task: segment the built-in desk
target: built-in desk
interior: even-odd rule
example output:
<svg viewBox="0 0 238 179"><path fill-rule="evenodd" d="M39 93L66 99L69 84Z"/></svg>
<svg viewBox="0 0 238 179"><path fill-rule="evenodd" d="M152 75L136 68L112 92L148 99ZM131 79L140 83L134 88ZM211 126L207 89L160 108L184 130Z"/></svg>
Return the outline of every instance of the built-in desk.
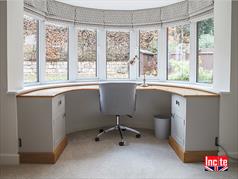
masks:
<svg viewBox="0 0 238 179"><path fill-rule="evenodd" d="M54 97L58 95L63 94L67 92L81 90L98 90L98 85L78 85L76 86L71 86L55 87L51 88L41 89L20 93L16 96L21 97ZM138 86L137 89L140 90L156 90L168 92L179 95L185 97L195 97L204 96L211 97L215 97L219 96L218 94L210 92L194 89L193 88L169 86L161 85L162 86L156 85L152 85L147 87L142 87Z"/></svg>
<svg viewBox="0 0 238 179"><path fill-rule="evenodd" d="M72 86L53 87L44 89L30 90L17 95L19 135L21 146L19 147L20 159L21 163L55 163L57 159L60 155L67 143L67 139L65 129L65 95L70 92L74 91L75 92L85 90L98 90L98 85L70 85ZM137 91L148 91L150 90L171 93L171 136L169 139L169 143L183 162L199 162L203 160L205 155L217 155L217 148L215 145L215 139L218 135L219 125L219 94L190 88L171 86L157 85L146 87L137 87Z"/></svg>

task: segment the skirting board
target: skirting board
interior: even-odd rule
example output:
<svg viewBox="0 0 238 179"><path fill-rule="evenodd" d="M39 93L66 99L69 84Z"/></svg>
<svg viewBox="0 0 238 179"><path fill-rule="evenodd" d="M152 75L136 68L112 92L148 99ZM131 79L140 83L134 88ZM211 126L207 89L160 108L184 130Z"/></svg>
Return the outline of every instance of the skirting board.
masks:
<svg viewBox="0 0 238 179"><path fill-rule="evenodd" d="M205 156L216 156L218 155L218 151L184 151L180 145L170 136L169 139L169 143L170 145L176 153L179 158L185 163L189 163L204 162Z"/></svg>
<svg viewBox="0 0 238 179"><path fill-rule="evenodd" d="M33 153L29 152L25 153L19 153L20 157L20 163L33 163L48 164L52 164L56 163L57 160L60 156L67 144L68 143L67 138L66 136L59 144L53 152L34 152Z"/></svg>
<svg viewBox="0 0 238 179"><path fill-rule="evenodd" d="M19 154L0 154L0 165L18 165L19 163Z"/></svg>

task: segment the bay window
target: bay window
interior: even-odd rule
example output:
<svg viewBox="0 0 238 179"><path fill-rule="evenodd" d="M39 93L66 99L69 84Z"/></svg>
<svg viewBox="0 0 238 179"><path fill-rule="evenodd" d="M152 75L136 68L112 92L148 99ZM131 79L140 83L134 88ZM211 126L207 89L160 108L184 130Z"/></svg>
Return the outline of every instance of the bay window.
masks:
<svg viewBox="0 0 238 179"><path fill-rule="evenodd" d="M56 24L50 23L46 23L46 27L45 25L46 31L46 63L45 70L46 74L45 79L47 81L54 81L67 80L68 78L68 27L63 25Z"/></svg>
<svg viewBox="0 0 238 179"><path fill-rule="evenodd" d="M106 65L107 79L128 79L129 77L129 66L128 62L130 57L130 34L129 32L115 31L107 31L106 34Z"/></svg>
<svg viewBox="0 0 238 179"><path fill-rule="evenodd" d="M213 83L213 78L214 33L214 23L213 18L200 19L195 19L191 20L191 25L187 23L166 24L159 29L151 28L144 28L132 30L126 29L109 29L81 26L51 21L46 21L42 18L37 18L33 15L24 15L24 42L23 46L24 58L23 64L24 76L24 84L39 83L58 81L66 81L70 78L71 81L78 80L101 79L99 80L135 80L145 75L146 79L156 80L158 76L160 80L176 81L196 83ZM132 64L132 54L139 55ZM191 53L190 50L190 39L191 41Z"/></svg>

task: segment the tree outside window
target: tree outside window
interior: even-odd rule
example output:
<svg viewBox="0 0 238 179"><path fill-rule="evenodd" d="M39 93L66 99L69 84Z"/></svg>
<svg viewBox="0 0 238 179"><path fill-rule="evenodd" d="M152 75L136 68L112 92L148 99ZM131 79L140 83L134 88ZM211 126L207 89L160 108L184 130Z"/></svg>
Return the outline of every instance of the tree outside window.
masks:
<svg viewBox="0 0 238 179"><path fill-rule="evenodd" d="M167 31L168 37L167 35L168 41L168 80L185 81L189 81L189 68L190 48L190 25L179 25L181 26L169 27L168 27Z"/></svg>
<svg viewBox="0 0 238 179"><path fill-rule="evenodd" d="M106 38L107 46L106 50L107 70L107 78L110 79L128 79L129 77L129 67L128 63L130 54L130 33L128 32L111 31L107 31L106 34Z"/></svg>
<svg viewBox="0 0 238 179"><path fill-rule="evenodd" d="M33 83L38 81L38 20L35 19L31 17L24 15L24 42L23 46L24 60L23 68L24 72L24 83Z"/></svg>
<svg viewBox="0 0 238 179"><path fill-rule="evenodd" d="M96 76L96 70L97 50L97 34L96 30L78 30L78 77L79 79L88 78L95 78Z"/></svg>
<svg viewBox="0 0 238 179"><path fill-rule="evenodd" d="M197 82L206 83L212 83L213 79L213 65L214 45L214 22L212 18L201 21L200 20L197 24L197 39L198 43L197 56Z"/></svg>
<svg viewBox="0 0 238 179"><path fill-rule="evenodd" d="M155 31L140 31L140 35L139 33L140 39L140 76L143 75L154 77L157 76L158 72L157 63L158 65L158 59L157 61L158 53L158 39L159 33L158 35L158 30L153 30Z"/></svg>
<svg viewBox="0 0 238 179"><path fill-rule="evenodd" d="M68 78L68 27L51 23L46 23L46 78L45 76L46 81L52 81L67 80Z"/></svg>

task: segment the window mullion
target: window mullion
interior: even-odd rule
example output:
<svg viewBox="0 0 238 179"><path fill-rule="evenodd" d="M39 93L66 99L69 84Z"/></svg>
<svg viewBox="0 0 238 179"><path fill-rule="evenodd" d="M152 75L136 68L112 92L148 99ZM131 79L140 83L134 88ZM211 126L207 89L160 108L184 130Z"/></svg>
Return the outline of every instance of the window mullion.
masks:
<svg viewBox="0 0 238 179"><path fill-rule="evenodd" d="M103 28L99 28L97 32L97 75L100 81L101 80L106 80L106 30Z"/></svg>
<svg viewBox="0 0 238 179"><path fill-rule="evenodd" d="M159 48L158 53L159 51L158 58L158 66L159 74L158 72L159 77L159 81L166 81L167 77L167 36L166 27L164 26L162 26L160 30L158 44L158 50Z"/></svg>
<svg viewBox="0 0 238 179"><path fill-rule="evenodd" d="M189 69L190 67L189 73L190 77L189 79L190 83L196 83L197 69L197 35L196 22L192 22L190 26L190 35L191 33L190 38L190 65Z"/></svg>
<svg viewBox="0 0 238 179"><path fill-rule="evenodd" d="M39 65L40 61L39 63L40 59L39 45L39 41L40 35L39 37L40 32L39 29L40 25L40 21L38 19L37 28L37 61L36 59L37 65L37 82L40 82L40 73L39 69L40 69Z"/></svg>
<svg viewBox="0 0 238 179"><path fill-rule="evenodd" d="M139 47L138 49L139 45L139 30L135 29L130 31L130 59L132 59L137 55L138 57L139 53ZM130 70L129 75L130 73L130 80L136 80L138 78L139 74L139 72L138 61L135 61L137 62L132 65L129 64Z"/></svg>
<svg viewBox="0 0 238 179"><path fill-rule="evenodd" d="M38 55L39 61L39 81L40 83L44 83L45 81L45 66L46 60L45 56L46 58L45 52L46 54L45 45L45 20L39 20L39 43L38 41L39 45L39 57Z"/></svg>
<svg viewBox="0 0 238 179"><path fill-rule="evenodd" d="M69 41L68 49L69 47L68 51L69 55L68 56L68 68L69 80L72 81L76 80L77 78L77 69L78 65L77 60L77 40L78 36L77 34L77 30L76 30L74 25L70 25L69 28L69 36L68 43Z"/></svg>

